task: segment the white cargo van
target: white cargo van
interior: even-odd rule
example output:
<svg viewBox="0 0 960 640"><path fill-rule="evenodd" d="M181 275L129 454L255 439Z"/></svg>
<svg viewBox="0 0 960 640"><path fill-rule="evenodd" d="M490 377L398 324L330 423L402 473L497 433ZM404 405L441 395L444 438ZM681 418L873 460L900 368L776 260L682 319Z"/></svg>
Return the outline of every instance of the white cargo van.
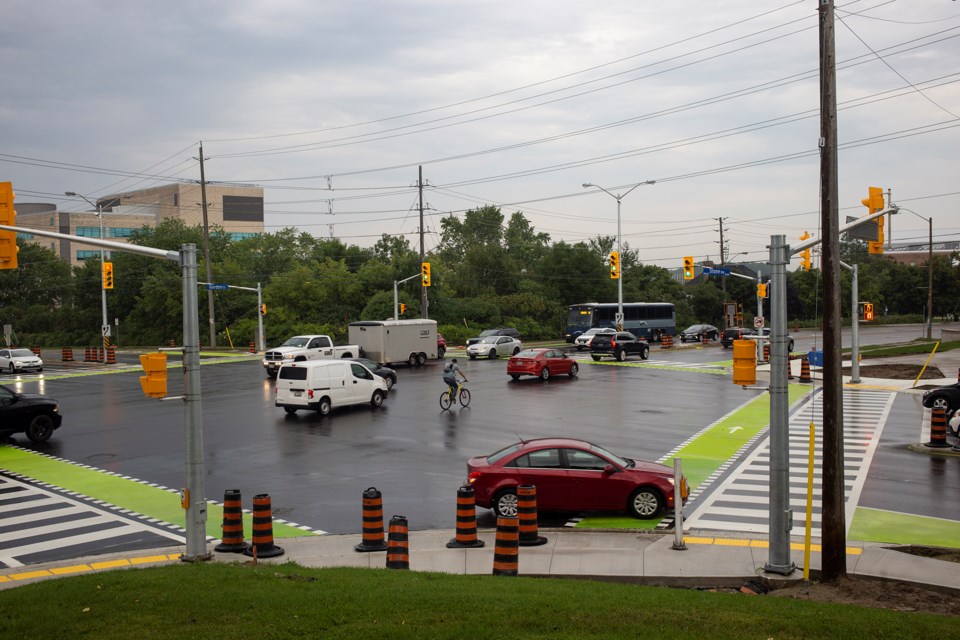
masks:
<svg viewBox="0 0 960 640"><path fill-rule="evenodd" d="M366 357L381 364L406 362L411 366L423 366L428 359L436 359L438 355L437 321L428 319L406 319L402 320L368 321L354 322L348 325L348 340L362 349Z"/></svg>
<svg viewBox="0 0 960 640"><path fill-rule="evenodd" d="M290 415L301 409L318 411L322 415L326 415L335 407L369 403L375 407L380 407L387 393L387 385L380 376L375 375L362 364L350 361L320 361L289 362L279 368L275 390L275 405L283 408Z"/></svg>

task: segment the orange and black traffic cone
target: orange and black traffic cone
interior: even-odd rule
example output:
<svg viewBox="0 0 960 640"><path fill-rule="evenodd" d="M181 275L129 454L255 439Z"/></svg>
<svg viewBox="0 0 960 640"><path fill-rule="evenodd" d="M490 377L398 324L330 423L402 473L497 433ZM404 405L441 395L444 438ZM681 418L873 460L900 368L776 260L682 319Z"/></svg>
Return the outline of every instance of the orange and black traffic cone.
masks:
<svg viewBox="0 0 960 640"><path fill-rule="evenodd" d="M812 383L812 379L810 369L809 359L807 355L803 355L801 358L801 370L799 380L800 383Z"/></svg>
<svg viewBox="0 0 960 640"><path fill-rule="evenodd" d="M945 409L938 407L934 407L931 412L930 435L931 440L923 445L930 448L945 448L950 447L946 439L947 429L947 423Z"/></svg>
<svg viewBox="0 0 960 640"><path fill-rule="evenodd" d="M357 552L385 551L387 547L384 537L384 531L381 493L375 487L369 487L363 494L362 501L363 521L362 542L354 547Z"/></svg>
<svg viewBox="0 0 960 640"><path fill-rule="evenodd" d="M408 520L403 516L394 515L390 521L388 531L388 537L386 559L386 567L394 569L409 569Z"/></svg>
<svg viewBox="0 0 960 640"><path fill-rule="evenodd" d="M249 546L244 540L241 494L240 490L226 490L224 497L222 533L221 543L214 547L214 551L237 553L246 551Z"/></svg>
<svg viewBox="0 0 960 640"><path fill-rule="evenodd" d="M283 555L284 551L281 547L274 545L273 539L271 498L268 494L259 494L254 496L253 503L252 546L244 551L244 555L260 558L269 558Z"/></svg>
<svg viewBox="0 0 960 640"><path fill-rule="evenodd" d="M504 576L518 576L519 536L519 522L517 517L502 517L497 518L497 525L493 567L493 575Z"/></svg>
<svg viewBox="0 0 960 640"><path fill-rule="evenodd" d="M538 546L546 543L548 538L538 535L537 509L536 502L536 487L532 485L520 485L517 490L518 499L517 508L518 513L519 541L519 546Z"/></svg>
<svg viewBox="0 0 960 640"><path fill-rule="evenodd" d="M461 486L457 492L456 531L455 537L446 544L447 548L475 548L484 546L484 542L477 538L475 495L474 489L469 486Z"/></svg>

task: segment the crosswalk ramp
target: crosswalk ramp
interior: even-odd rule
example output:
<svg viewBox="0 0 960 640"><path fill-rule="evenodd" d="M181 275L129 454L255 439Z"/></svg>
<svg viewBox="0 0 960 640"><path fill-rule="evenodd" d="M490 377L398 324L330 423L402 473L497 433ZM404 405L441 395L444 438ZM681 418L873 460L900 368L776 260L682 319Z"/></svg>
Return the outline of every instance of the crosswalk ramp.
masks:
<svg viewBox="0 0 960 640"><path fill-rule="evenodd" d="M49 562L103 553L172 546L185 543L183 530L159 521L151 521L131 512L114 508L92 500L74 497L27 483L5 475L0 475L0 568L16 567L41 562Z"/></svg>
<svg viewBox="0 0 960 640"><path fill-rule="evenodd" d="M741 463L734 466L715 489L706 488L698 492L703 496L690 505L691 511L685 518L684 528L768 534L769 510L769 478L770 442L768 434ZM843 395L843 413L844 481L846 525L848 530L861 493L876 447L894 401L895 394L888 391L845 388ZM814 422L815 436L811 535L819 538L821 525L822 437L822 393L817 393L789 418L789 497L793 518L792 535L801 536L805 531L810 422Z"/></svg>

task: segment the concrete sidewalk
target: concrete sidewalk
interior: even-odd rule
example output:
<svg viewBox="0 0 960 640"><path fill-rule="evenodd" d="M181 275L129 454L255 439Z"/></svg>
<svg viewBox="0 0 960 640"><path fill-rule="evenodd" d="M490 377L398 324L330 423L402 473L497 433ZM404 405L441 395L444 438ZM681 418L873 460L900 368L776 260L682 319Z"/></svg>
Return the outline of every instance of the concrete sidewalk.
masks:
<svg viewBox="0 0 960 640"><path fill-rule="evenodd" d="M534 577L588 578L667 586L740 587L745 581L761 579L776 586L803 580L803 543L795 540L791 545L791 556L798 569L788 576L764 572L768 554L766 539L686 535L684 550L674 550L675 536L634 531L581 531L569 529L539 530L546 543L539 546L520 546L518 557L518 575ZM960 574L955 563L912 555L896 550L897 546L847 541L847 574L897 580L960 593ZM492 575L496 531L478 531L478 538L486 544L480 548L446 548L447 542L454 538L455 531L411 531L408 536L410 570L456 574ZM341 567L386 568L386 552L357 552L354 547L361 542L361 535L304 536L277 541L284 554L257 562L264 564L294 562L305 567ZM100 571L178 562L184 547L167 547L155 550L102 555L57 563L10 568L0 571L0 590L50 578ZM212 544L208 546L213 562L250 563L253 559L242 554L214 552ZM818 576L821 555L818 545L812 545L810 577Z"/></svg>

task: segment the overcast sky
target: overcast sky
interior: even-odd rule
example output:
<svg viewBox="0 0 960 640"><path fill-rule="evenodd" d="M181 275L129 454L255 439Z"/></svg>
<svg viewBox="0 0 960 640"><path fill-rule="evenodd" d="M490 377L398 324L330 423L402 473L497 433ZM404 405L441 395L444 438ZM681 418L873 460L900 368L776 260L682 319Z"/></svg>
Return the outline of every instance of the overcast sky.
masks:
<svg viewBox="0 0 960 640"><path fill-rule="evenodd" d="M572 2L567 0L362 0L336 3L313 0L196 0L189 2L7 0L0 26L0 179L13 181L18 202L54 202L67 211L87 208L61 194L68 190L94 197L181 180L199 180L198 145L203 142L208 180L263 186L268 232L291 226L322 237L332 233L348 243L370 246L384 233L405 235L418 247L417 174L423 167L428 251L437 245L440 218L488 204L500 206L506 218L518 210L554 240L575 242L617 233L617 201L606 193L580 186L588 181L621 195L637 183L652 180L622 198L622 240L639 251L642 262L679 268L683 255L718 260L721 217L729 261L766 260L770 234L819 233L819 0L701 0ZM894 202L918 214L902 213L893 221L893 240L926 240L929 216L938 240L960 240L960 3L950 0L845 0L837 2L836 42L841 220L867 213L860 203L870 185L892 190Z"/></svg>

